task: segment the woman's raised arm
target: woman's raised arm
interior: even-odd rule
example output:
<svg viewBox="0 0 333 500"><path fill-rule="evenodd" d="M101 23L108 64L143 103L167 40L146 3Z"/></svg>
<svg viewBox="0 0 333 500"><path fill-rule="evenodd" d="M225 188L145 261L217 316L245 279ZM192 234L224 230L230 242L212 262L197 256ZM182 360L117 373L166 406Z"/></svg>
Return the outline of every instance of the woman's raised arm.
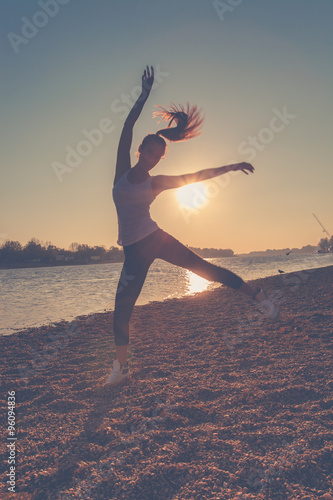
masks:
<svg viewBox="0 0 333 500"><path fill-rule="evenodd" d="M130 157L130 151L132 140L134 124L137 120L150 93L154 80L154 71L152 66L150 70L147 65L142 77L142 89L141 93L125 121L120 138L117 154L115 178L114 179L114 185L125 172L131 168Z"/></svg>

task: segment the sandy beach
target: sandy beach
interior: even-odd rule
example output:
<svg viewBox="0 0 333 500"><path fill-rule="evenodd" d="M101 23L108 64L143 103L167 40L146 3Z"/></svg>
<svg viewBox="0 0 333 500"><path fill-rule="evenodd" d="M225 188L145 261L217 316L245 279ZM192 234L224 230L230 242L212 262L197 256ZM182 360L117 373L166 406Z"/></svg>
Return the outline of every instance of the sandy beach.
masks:
<svg viewBox="0 0 333 500"><path fill-rule="evenodd" d="M191 296L136 307L132 316L130 355L131 378L121 387L113 389L103 387L115 355L111 332L112 312L81 317L70 323L64 322L23 331L0 339L2 357L1 386L2 418L6 423L9 392L15 404L15 445L10 456L15 460L15 493L8 493L9 453L7 423L3 432L0 498L49 500L87 499L146 500L259 499L290 500L333 499L332 404L333 266L325 268L275 276L252 282L261 285L281 304L281 321L272 322L263 317L250 300L224 287Z"/></svg>

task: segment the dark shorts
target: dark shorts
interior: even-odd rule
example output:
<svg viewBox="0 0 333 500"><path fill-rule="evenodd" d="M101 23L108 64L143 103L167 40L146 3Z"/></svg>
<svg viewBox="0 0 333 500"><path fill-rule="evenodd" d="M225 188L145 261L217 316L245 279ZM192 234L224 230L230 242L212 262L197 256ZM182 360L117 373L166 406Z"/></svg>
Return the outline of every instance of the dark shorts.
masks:
<svg viewBox="0 0 333 500"><path fill-rule="evenodd" d="M148 265L150 266L155 259L158 258L162 259L172 264L183 267L187 262L193 258L193 255L197 255L171 235L159 228L149 235L141 240L131 245L123 247L125 257L125 261L129 267L135 266L139 263L144 266Z"/></svg>
<svg viewBox="0 0 333 500"><path fill-rule="evenodd" d="M123 247L125 256L125 260L119 281L116 294L113 324L115 343L118 347L129 343L129 322L136 301L140 293L150 266L157 257L170 263L184 268L208 280L212 281L219 282L236 290L239 289L243 282L241 278L230 271L205 260L180 242L175 238L161 229L158 229L141 240L131 245Z"/></svg>

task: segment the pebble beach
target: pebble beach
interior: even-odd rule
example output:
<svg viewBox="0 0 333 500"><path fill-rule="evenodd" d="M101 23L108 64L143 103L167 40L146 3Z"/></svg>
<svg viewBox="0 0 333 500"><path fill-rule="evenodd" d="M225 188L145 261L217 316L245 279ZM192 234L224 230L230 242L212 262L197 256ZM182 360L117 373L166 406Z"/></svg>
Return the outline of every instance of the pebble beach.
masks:
<svg viewBox="0 0 333 500"><path fill-rule="evenodd" d="M67 500L71 499L102 500L204 500L212 499L333 500L332 407L333 398L332 349L333 327L333 266L254 280L252 285L264 287L268 294L281 305L281 319L275 323L266 319L250 300L234 291L223 287L182 298L136 306L132 315L129 357L131 376L122 386L113 389L104 386L115 355L112 333L112 312L81 316L70 322L62 322L22 331L0 339L2 358L1 383L1 414L6 417L8 394L14 394L15 434L13 481L15 492L10 493L7 432L3 432L0 498L20 500Z"/></svg>

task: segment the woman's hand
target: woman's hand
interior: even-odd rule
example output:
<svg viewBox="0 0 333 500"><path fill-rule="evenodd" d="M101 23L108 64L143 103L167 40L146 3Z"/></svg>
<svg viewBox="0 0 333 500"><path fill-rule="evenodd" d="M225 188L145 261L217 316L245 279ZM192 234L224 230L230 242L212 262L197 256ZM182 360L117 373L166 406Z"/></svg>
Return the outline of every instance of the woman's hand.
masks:
<svg viewBox="0 0 333 500"><path fill-rule="evenodd" d="M154 70L152 66L151 65L151 69L149 69L148 65L147 65L142 77L142 94L145 98L146 97L148 96L150 92L154 82Z"/></svg>
<svg viewBox="0 0 333 500"><path fill-rule="evenodd" d="M231 166L231 170L234 171L243 171L247 176L248 174L248 172L254 173L254 167L250 164L246 162L242 162L242 163L235 164Z"/></svg>

